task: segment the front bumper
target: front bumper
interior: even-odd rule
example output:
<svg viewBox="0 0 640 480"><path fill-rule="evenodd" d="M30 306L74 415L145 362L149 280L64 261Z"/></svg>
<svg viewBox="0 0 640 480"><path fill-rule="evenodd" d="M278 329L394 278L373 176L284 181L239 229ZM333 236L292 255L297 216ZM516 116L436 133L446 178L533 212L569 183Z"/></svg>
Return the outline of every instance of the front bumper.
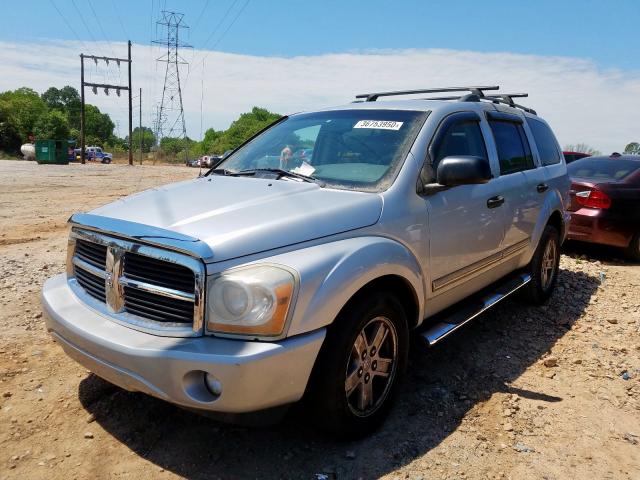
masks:
<svg viewBox="0 0 640 480"><path fill-rule="evenodd" d="M254 412L295 402L301 398L305 390L310 374L326 333L324 329L273 343L235 340L210 337L185 338L161 337L137 331L111 321L82 303L73 293L67 284L66 275L62 274L48 280L43 287L42 300L48 330L70 357L102 378L127 390L140 391L170 402L189 408L229 414ZM205 385L205 373L212 375L221 384L221 393L215 396Z"/></svg>

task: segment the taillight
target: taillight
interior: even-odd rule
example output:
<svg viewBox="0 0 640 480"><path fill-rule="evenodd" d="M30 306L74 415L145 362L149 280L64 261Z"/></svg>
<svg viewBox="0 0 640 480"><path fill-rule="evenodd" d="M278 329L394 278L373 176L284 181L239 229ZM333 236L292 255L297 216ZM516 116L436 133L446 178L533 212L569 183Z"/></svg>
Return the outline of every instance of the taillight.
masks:
<svg viewBox="0 0 640 480"><path fill-rule="evenodd" d="M608 209L611 205L611 198L605 193L599 190L593 189L595 190L589 190L576 192L576 200L579 205L586 207L598 209Z"/></svg>

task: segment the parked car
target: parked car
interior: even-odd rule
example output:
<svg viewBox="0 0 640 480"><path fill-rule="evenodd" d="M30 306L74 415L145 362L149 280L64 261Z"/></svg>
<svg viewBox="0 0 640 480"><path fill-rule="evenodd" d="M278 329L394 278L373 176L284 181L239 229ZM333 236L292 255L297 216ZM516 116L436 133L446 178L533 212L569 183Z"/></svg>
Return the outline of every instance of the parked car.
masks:
<svg viewBox="0 0 640 480"><path fill-rule="evenodd" d="M581 152L563 151L563 154L566 164L572 163L574 161L583 158L591 156L591 154Z"/></svg>
<svg viewBox="0 0 640 480"><path fill-rule="evenodd" d="M377 103L376 98L415 92L386 92L363 95L366 101L284 117L233 152L219 166L198 179L153 189L71 218L67 271L46 281L42 296L48 330L71 357L109 382L186 407L236 419L257 412L276 414L304 397L321 427L340 435L362 435L379 425L391 404L408 357L410 332L432 346L513 292L520 291L527 300L540 305L551 295L557 279L560 247L565 237L570 186L561 150L549 126L532 110L515 104L509 95L488 95L498 87L427 89L417 93L460 92L456 100L411 100ZM313 144L313 157L295 170L257 167L264 158L276 157L297 138Z"/></svg>
<svg viewBox="0 0 640 480"><path fill-rule="evenodd" d="M614 157L596 156L575 161L568 166L568 171L572 181L570 210L571 218L569 233L569 239L608 245L623 248L631 259L640 261L640 155L618 155Z"/></svg>
<svg viewBox="0 0 640 480"><path fill-rule="evenodd" d="M85 147L85 160L90 161L98 161L104 164L108 164L112 162L112 154L103 151L101 147L94 146ZM77 147L74 151L75 157L79 162L81 158L81 149Z"/></svg>
<svg viewBox="0 0 640 480"><path fill-rule="evenodd" d="M201 165L201 160L202 159L199 158L195 159L187 160L185 164L189 167L200 167Z"/></svg>

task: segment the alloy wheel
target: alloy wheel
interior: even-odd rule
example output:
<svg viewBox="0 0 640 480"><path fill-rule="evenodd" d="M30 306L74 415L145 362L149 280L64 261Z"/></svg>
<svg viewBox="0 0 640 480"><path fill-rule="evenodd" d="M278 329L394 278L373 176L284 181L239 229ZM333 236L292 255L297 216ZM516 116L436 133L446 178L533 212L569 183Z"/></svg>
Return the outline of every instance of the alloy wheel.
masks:
<svg viewBox="0 0 640 480"><path fill-rule="evenodd" d="M541 278L542 288L545 290L549 288L556 274L557 264L557 258L558 252L556 243L554 240L550 240L545 247L545 249L542 260L541 273Z"/></svg>
<svg viewBox="0 0 640 480"><path fill-rule="evenodd" d="M379 409L388 395L396 374L398 359L398 337L396 329L391 320L383 316L379 316L369 321L358 334L352 347L346 368L345 385L345 392L348 405L353 414L362 417L369 416Z"/></svg>

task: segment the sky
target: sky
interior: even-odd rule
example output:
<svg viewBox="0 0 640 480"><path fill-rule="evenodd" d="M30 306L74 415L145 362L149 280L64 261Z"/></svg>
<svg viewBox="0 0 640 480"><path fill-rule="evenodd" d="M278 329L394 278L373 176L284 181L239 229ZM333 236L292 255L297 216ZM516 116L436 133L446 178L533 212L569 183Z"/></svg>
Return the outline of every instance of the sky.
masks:
<svg viewBox="0 0 640 480"><path fill-rule="evenodd" d="M163 50L150 40L162 37L162 30L155 25L163 10L184 12L184 40L194 48L182 50L186 64L181 71L188 136L198 139L207 128L225 129L237 115L257 104L282 114L349 102L355 94L373 90L425 88L454 85L497 84L504 90L528 92L531 97L521 102L536 109L552 125L562 144L585 142L606 153L621 149L631 141L640 141L640 73L639 0L472 1L468 0L379 1L211 0L20 0L0 0L3 21L0 31L0 91L27 86L41 92L50 86L79 85L79 53L126 57L126 39L133 41L133 92L142 87L142 124L150 126L162 91L165 67L154 60ZM87 100L116 119L121 137L127 134L126 99L88 92ZM90 64L87 71L88 80L98 83L126 82L126 72L111 64L108 69ZM138 120L136 97L135 125Z"/></svg>

